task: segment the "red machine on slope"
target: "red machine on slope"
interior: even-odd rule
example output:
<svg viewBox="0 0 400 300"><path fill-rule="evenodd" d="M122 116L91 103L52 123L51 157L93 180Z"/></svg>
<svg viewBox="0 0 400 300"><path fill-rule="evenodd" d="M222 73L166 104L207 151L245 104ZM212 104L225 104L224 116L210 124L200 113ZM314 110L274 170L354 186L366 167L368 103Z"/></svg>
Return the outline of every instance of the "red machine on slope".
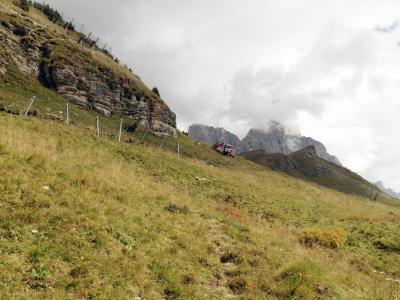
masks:
<svg viewBox="0 0 400 300"><path fill-rule="evenodd" d="M218 152L224 155L231 156L229 157L234 157L234 150L231 145L223 143L217 143L213 145L213 149Z"/></svg>

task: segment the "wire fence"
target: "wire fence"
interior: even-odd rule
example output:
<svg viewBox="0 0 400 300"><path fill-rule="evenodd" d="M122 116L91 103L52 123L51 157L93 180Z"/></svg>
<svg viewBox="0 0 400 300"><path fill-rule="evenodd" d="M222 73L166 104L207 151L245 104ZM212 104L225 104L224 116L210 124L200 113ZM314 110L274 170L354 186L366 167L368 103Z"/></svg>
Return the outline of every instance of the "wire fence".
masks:
<svg viewBox="0 0 400 300"><path fill-rule="evenodd" d="M97 115L94 122L95 134L98 139L103 135L110 137L110 133L119 143L124 142L134 143L140 146L146 144L146 138L153 135L151 128L147 126L142 134L139 132L131 134L127 139L124 139L124 132L128 132L129 128L128 121L121 117L118 123L118 128L110 128L110 124L104 125L102 131L102 122L100 116ZM70 103L66 102L62 111L58 112L62 115L56 115L48 113L42 117L47 119L62 121L68 125L74 123L70 109ZM24 116L31 116L35 111L35 103L41 101L34 93L28 101L20 114ZM164 148L169 140L170 136L168 135L159 136L155 142L154 139L149 143L156 147L160 150ZM181 155L182 145L178 137L176 137L176 146L175 146L178 157ZM130 137L134 137L137 141L136 143L131 140ZM78 119L80 117L74 116ZM125 124L128 127L124 127Z"/></svg>
<svg viewBox="0 0 400 300"><path fill-rule="evenodd" d="M379 188L370 183L353 178L351 178L352 182L330 182L329 186L345 187L347 186L353 188L357 185L359 185L361 189L365 189L364 196L372 201L378 201L381 194L384 194ZM125 140L123 139L124 125L124 119L120 118L118 125L118 128L115 128L116 133L114 136L119 143L124 142L133 143L139 146L144 145L148 136L152 134L150 127L146 127L142 134L131 135L130 137L135 137L136 143L129 138ZM33 94L27 103L22 115L29 116L35 102L40 100ZM169 145L170 150L176 151L178 157L181 158L182 148L182 144L178 136L172 145ZM150 143L162 150L171 136L165 135L164 136L157 138L158 144L154 140ZM71 122L70 105L66 102L63 121L69 125ZM98 138L102 136L100 116L96 116L95 123L95 133ZM348 181L348 176L339 172L335 172L336 174L341 176ZM197 156L192 158L198 163ZM175 150L173 150L173 144L175 144Z"/></svg>

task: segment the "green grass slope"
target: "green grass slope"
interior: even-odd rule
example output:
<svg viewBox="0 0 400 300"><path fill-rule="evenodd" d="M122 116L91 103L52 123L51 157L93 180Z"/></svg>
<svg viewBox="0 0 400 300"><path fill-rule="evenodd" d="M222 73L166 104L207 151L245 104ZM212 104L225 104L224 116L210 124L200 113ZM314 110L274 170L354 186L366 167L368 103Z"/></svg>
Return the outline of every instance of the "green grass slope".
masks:
<svg viewBox="0 0 400 300"><path fill-rule="evenodd" d="M242 159L227 159L181 136L185 152L180 158L166 147L117 143L114 138L104 136L99 139L86 127L0 113L0 270L0 299L132 299L137 296L146 299L380 299L397 299L400 294L398 279L400 275L399 209L309 184L304 181L265 169ZM203 156L193 160L195 152Z"/></svg>
<svg viewBox="0 0 400 300"><path fill-rule="evenodd" d="M289 175L314 183L345 193L353 194L367 199L384 203L396 206L400 206L400 202L381 192L379 188L369 182L357 174L348 169L334 164L322 159L315 155L310 155L306 148L287 156L283 154L270 154L263 151L254 151L241 154L242 157L246 159L268 168L287 173ZM286 165L282 165L283 161Z"/></svg>
<svg viewBox="0 0 400 300"><path fill-rule="evenodd" d="M116 114L109 118L100 117L101 138L95 136L96 114L70 104L72 125L43 119L48 113L62 116L67 101L35 80L12 67L0 79L0 110L12 111L18 115L0 112L0 299L136 299L275 299L398 299L400 295L400 242L399 235L400 208L370 202L364 198L341 193L283 174L275 172L240 158L233 159L221 156L202 144L191 141L186 135L178 133L178 137L157 137L140 128L133 132L123 131L123 143L117 143L120 116ZM33 107L39 117L20 117L32 94L38 95ZM42 25L45 21L40 12L31 9L30 16ZM116 66L113 62L95 52L91 59ZM56 34L66 34L51 23L48 28ZM135 119L123 118L125 125L135 127ZM10 0L5 0L0 6L15 10ZM176 152L179 139L180 157Z"/></svg>

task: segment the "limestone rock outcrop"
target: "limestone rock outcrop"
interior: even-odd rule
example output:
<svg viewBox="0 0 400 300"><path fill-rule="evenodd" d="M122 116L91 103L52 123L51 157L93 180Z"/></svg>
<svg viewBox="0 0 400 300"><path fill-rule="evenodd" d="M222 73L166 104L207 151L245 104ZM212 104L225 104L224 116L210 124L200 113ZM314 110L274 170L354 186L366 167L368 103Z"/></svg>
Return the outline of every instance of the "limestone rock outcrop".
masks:
<svg viewBox="0 0 400 300"><path fill-rule="evenodd" d="M305 137L298 134L294 134L281 124L275 121L271 121L266 130L256 129L251 129L243 140L241 140L234 134L222 128L217 128L198 124L190 125L188 133L192 139L210 144L213 144L217 142L223 142L232 145L237 154L245 153L255 151L264 151L270 154L280 153L286 155L288 155L310 146L314 146L317 156L342 167L342 165L339 160L334 156L329 154L325 146L321 143L309 137Z"/></svg>
<svg viewBox="0 0 400 300"><path fill-rule="evenodd" d="M235 150L239 148L240 144L240 139L234 134L222 128L217 128L209 126L198 124L194 124L189 127L188 134L192 139L206 143L211 145L217 143L223 143L230 144Z"/></svg>
<svg viewBox="0 0 400 300"><path fill-rule="evenodd" d="M56 31L41 26L27 16L23 17L12 13L8 14L4 13L0 21L0 76L5 74L12 68L16 68L30 76L37 78L47 87L53 89L60 95L77 105L88 110L92 110L107 116L117 113L134 118L143 126L160 135L174 135L176 131L176 116L162 99L145 86L138 77L116 62L92 51Z"/></svg>
<svg viewBox="0 0 400 300"><path fill-rule="evenodd" d="M240 152L245 152L259 150L263 150L268 153L280 153L288 155L292 153L300 150L309 146L314 146L317 154L319 157L336 164L342 166L339 160L334 156L329 154L323 144L309 137L293 134L287 129L276 121L271 122L267 130L251 129L245 138L241 141Z"/></svg>

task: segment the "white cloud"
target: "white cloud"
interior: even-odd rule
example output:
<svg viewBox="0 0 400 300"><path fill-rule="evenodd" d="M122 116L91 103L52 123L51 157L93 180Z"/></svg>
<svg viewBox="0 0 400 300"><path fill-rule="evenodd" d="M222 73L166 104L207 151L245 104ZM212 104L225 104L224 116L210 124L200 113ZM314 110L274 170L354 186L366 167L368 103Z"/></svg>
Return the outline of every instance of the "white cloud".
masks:
<svg viewBox="0 0 400 300"><path fill-rule="evenodd" d="M386 184L400 191L400 162L396 161L400 139L396 131L400 128L400 52L397 45L400 40L400 2L392 0L335 0L183 0L115 0L111 2L104 0L48 0L49 3L64 11L67 16L73 16L79 24L85 23L88 31L93 31L114 48L113 52L129 65L149 86L158 86L162 95L177 114L179 127L185 129L190 123L199 122L225 127L243 136L250 126L262 127L272 118L300 128L303 134L320 140L349 167L371 180L383 180Z"/></svg>

